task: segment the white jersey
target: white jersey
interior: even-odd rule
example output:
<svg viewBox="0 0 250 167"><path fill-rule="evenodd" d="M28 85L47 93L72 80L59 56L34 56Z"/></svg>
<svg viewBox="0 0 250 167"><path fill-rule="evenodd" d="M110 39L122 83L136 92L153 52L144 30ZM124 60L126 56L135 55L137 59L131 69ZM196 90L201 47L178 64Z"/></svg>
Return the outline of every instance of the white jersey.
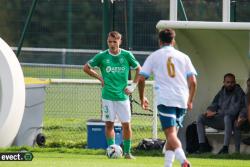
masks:
<svg viewBox="0 0 250 167"><path fill-rule="evenodd" d="M145 61L140 74L148 78L152 72L154 76L155 82L155 87L157 98L157 105L162 104L166 106L176 107L181 108L187 108L187 103L189 95L189 90L188 86L187 77L191 75L198 75L189 57L185 54L177 50L171 46L165 46L152 53Z"/></svg>

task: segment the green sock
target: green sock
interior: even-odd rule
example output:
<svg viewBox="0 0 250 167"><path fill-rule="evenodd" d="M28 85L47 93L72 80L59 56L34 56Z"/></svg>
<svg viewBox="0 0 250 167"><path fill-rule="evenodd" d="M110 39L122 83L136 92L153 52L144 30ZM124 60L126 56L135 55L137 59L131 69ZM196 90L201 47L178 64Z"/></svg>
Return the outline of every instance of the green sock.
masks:
<svg viewBox="0 0 250 167"><path fill-rule="evenodd" d="M130 153L131 147L131 140L130 139L126 140L124 138L123 145L124 149L124 153Z"/></svg>
<svg viewBox="0 0 250 167"><path fill-rule="evenodd" d="M115 138L107 138L107 142L108 146L115 144Z"/></svg>

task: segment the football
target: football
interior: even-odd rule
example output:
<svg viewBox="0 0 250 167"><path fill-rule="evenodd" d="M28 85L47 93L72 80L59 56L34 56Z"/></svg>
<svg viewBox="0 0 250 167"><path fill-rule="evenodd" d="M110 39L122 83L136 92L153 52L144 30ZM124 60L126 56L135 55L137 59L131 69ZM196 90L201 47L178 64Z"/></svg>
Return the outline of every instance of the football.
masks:
<svg viewBox="0 0 250 167"><path fill-rule="evenodd" d="M106 154L108 158L114 159L121 158L123 154L123 152L122 148L118 145L117 145L113 144L115 145L110 145L106 150Z"/></svg>

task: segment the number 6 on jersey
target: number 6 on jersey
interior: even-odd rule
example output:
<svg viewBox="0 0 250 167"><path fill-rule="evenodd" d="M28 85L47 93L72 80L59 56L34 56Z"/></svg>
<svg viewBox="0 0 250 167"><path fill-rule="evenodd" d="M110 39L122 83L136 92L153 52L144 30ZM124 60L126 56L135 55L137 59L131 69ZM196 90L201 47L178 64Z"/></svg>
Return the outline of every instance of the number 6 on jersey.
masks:
<svg viewBox="0 0 250 167"><path fill-rule="evenodd" d="M175 67L172 61L172 57L169 57L167 61L167 65L168 75L173 78L174 78L176 74L175 73Z"/></svg>

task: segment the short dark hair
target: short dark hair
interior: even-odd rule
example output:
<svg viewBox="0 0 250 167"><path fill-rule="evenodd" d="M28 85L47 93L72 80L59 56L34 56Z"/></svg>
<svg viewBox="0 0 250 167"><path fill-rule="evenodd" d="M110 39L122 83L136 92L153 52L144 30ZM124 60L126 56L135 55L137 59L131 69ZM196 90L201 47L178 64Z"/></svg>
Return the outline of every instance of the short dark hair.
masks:
<svg viewBox="0 0 250 167"><path fill-rule="evenodd" d="M165 29L160 31L159 34L159 38L161 42L166 43L171 43L175 37L175 31L173 29L167 28Z"/></svg>
<svg viewBox="0 0 250 167"><path fill-rule="evenodd" d="M228 73L224 75L224 80L225 82L225 78L230 77L234 79L235 81L235 75L231 73Z"/></svg>
<svg viewBox="0 0 250 167"><path fill-rule="evenodd" d="M119 32L115 31L110 31L112 32L109 32L108 36L112 37L116 39L121 39L122 37L122 36Z"/></svg>

